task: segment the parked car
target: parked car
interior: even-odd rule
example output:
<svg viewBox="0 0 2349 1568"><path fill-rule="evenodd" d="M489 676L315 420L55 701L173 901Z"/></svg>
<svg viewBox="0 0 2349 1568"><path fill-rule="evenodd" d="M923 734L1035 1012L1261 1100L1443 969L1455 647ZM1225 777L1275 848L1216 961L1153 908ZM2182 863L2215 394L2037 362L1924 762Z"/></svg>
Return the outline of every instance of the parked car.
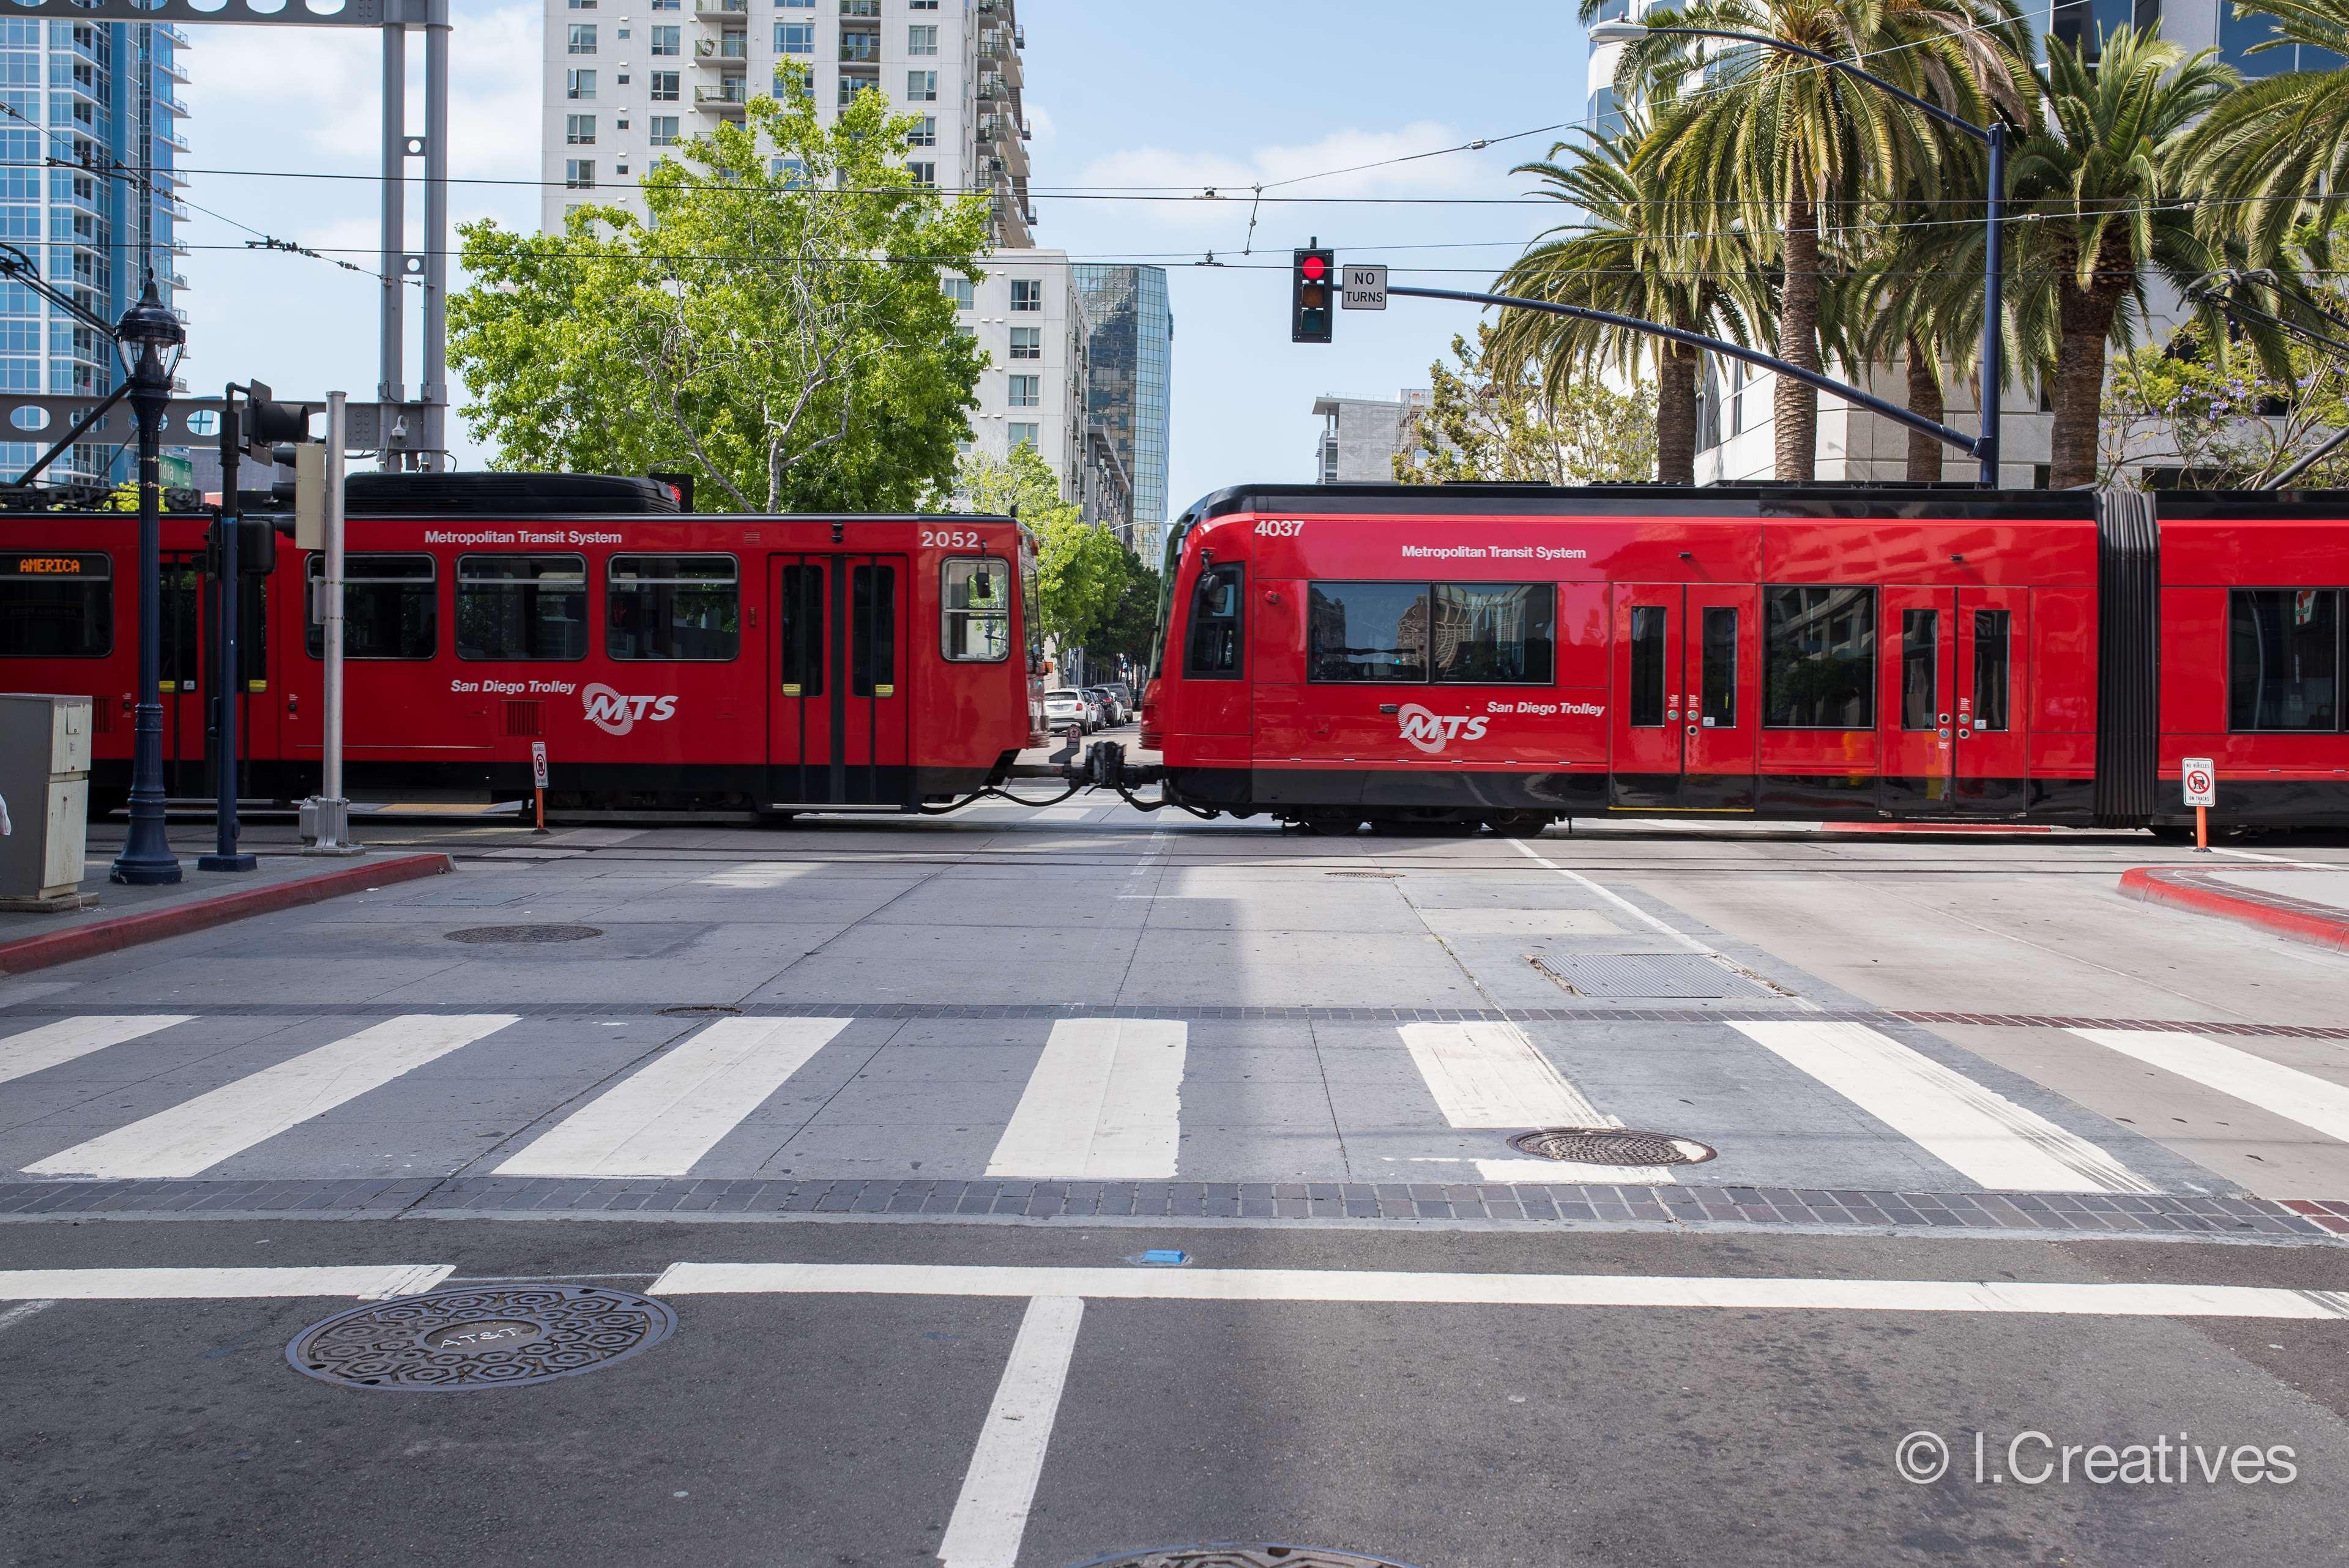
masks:
<svg viewBox="0 0 2349 1568"><path fill-rule="evenodd" d="M1043 700L1048 725L1058 734L1072 724L1089 731L1094 727L1095 707L1080 690L1066 687L1048 689L1044 694Z"/></svg>
<svg viewBox="0 0 2349 1568"><path fill-rule="evenodd" d="M1136 696L1131 686L1122 682L1108 682L1101 687L1113 696L1126 721L1131 721L1136 715L1138 705Z"/></svg>
<svg viewBox="0 0 2349 1568"><path fill-rule="evenodd" d="M1103 710L1106 723L1112 727L1124 724L1128 716L1126 707L1121 702L1113 689L1106 686L1096 686L1085 689L1099 701Z"/></svg>

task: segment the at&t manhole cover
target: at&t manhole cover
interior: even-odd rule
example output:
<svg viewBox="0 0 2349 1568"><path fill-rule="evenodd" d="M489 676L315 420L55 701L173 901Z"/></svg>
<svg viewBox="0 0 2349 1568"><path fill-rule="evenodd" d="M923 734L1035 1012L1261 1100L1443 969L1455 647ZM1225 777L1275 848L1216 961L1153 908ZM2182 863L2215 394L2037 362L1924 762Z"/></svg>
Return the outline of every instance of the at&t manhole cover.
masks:
<svg viewBox="0 0 2349 1568"><path fill-rule="evenodd" d="M564 943L588 939L604 934L601 928L577 924L513 924L464 928L445 933L446 940L472 944Z"/></svg>
<svg viewBox="0 0 2349 1568"><path fill-rule="evenodd" d="M1653 1166L1692 1164L1708 1161L1716 1156L1714 1148L1693 1140L1662 1133L1615 1128L1564 1128L1538 1130L1509 1138L1510 1146L1526 1154L1549 1160L1583 1164L1619 1166Z"/></svg>
<svg viewBox="0 0 2349 1568"><path fill-rule="evenodd" d="M313 1326L296 1336L287 1348L288 1362L307 1376L345 1386L390 1390L450 1391L535 1383L600 1368L658 1344L675 1330L675 1314L659 1301L619 1290L565 1284L447 1290L357 1307Z"/></svg>
<svg viewBox="0 0 2349 1568"><path fill-rule="evenodd" d="M1076 1568L1409 1568L1399 1562L1345 1552L1303 1546L1265 1543L1216 1543L1157 1548L1110 1555L1091 1560Z"/></svg>

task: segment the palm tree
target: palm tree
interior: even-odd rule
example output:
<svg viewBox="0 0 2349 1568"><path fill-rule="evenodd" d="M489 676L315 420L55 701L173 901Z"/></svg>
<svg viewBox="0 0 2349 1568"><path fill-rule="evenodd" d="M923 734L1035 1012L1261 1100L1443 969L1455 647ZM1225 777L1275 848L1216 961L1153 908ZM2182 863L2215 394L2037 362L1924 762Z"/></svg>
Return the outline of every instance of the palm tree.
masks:
<svg viewBox="0 0 2349 1568"><path fill-rule="evenodd" d="M2224 231L2240 241L2252 265L2269 266L2282 259L2295 222L2313 209L2330 223L2349 199L2349 70L2335 67L2289 71L2248 84L2218 102L2190 139L2190 178L2217 199L2203 210L2205 232ZM2335 58L2349 54L2349 0L2256 0L2238 6L2239 15L2262 14L2272 20L2276 36L2247 51L2255 54L2293 44L2329 51Z"/></svg>
<svg viewBox="0 0 2349 1568"><path fill-rule="evenodd" d="M2054 363L2043 368L2054 405L2050 484L2056 488L2090 484L2096 479L2099 424L2108 343L2129 340L2145 310L2145 274L2149 268L2183 287L2220 259L2196 227L2186 176L2192 127L2238 85L2237 74L2208 49L2193 55L2148 33L2124 26L2106 35L2095 63L2062 40L2049 38L2040 84L2044 126L2019 148L2013 167L2016 250L2025 284L2015 305L2019 319L2036 318L2054 338Z"/></svg>
<svg viewBox="0 0 2349 1568"><path fill-rule="evenodd" d="M1678 37L1652 34L1628 50L1621 78L1624 89L1666 93L1644 151L1674 195L1692 207L1713 206L1756 236L1770 235L1781 275L1777 356L1807 370L1821 368L1820 315L1824 283L1839 241L1864 226L1874 194L1913 184L1929 197L1939 193L1946 150L1928 118L1869 84L1782 50L1729 45L1703 63ZM2023 27L2013 0L1696 0L1687 10L1649 15L1651 27L1693 26L1763 35L1853 63L1978 123L2000 109L2023 119ZM1781 480L1808 480L1815 472L1817 392L1783 376L1775 386L1775 472ZM1672 96L1702 69L1702 83Z"/></svg>
<svg viewBox="0 0 2349 1568"><path fill-rule="evenodd" d="M1767 314L1763 277L1740 233L1725 232L1708 240L1689 238L1687 214L1671 206L1649 163L1636 157L1647 128L1628 117L1624 129L1609 135L1578 130L1580 140L1556 143L1548 160L1518 165L1512 172L1539 176L1543 193L1575 209L1575 219L1545 232L1496 281L1496 292L1592 308L1744 342L1748 322ZM1609 366L1634 376L1651 354L1656 378L1657 478L1665 484L1694 484L1700 351L1662 339L1561 315L1515 310L1505 315L1493 338L1492 354L1497 378L1534 368L1547 386L1558 387L1573 375Z"/></svg>

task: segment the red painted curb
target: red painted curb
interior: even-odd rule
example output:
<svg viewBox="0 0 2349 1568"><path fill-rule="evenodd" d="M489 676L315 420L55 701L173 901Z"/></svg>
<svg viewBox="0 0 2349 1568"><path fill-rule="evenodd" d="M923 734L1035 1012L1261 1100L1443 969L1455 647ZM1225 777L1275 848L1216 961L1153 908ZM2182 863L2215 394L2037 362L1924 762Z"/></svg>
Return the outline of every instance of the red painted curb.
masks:
<svg viewBox="0 0 2349 1568"><path fill-rule="evenodd" d="M2128 870L2120 880L2119 890L2124 896L2257 926L2285 937L2349 953L2349 917L2334 906L2273 894L2256 893L2217 884L2213 872L2186 868L2142 867Z"/></svg>
<svg viewBox="0 0 2349 1568"><path fill-rule="evenodd" d="M0 944L0 974L18 974L167 938L236 920L319 902L352 892L452 872L454 863L448 854L427 853L334 867L316 875L93 923L64 931Z"/></svg>

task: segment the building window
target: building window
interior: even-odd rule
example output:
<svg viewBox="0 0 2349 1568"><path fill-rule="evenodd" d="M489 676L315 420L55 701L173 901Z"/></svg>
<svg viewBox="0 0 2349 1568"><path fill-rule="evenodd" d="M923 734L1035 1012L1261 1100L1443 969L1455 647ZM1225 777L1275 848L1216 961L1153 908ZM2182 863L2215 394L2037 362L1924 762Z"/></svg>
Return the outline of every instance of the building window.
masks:
<svg viewBox="0 0 2349 1568"><path fill-rule="evenodd" d="M566 160L565 170L566 185L573 189L593 189L595 185L595 161L592 160Z"/></svg>
<svg viewBox="0 0 2349 1568"><path fill-rule="evenodd" d="M812 10L816 8L815 0L777 0L779 9L808 9Z"/></svg>
<svg viewBox="0 0 2349 1568"><path fill-rule="evenodd" d="M681 56L681 28L677 26L656 26L651 30L650 54L656 57Z"/></svg>
<svg viewBox="0 0 2349 1568"><path fill-rule="evenodd" d="M909 138L909 145L916 147L935 147L936 143L936 119L934 115L922 118Z"/></svg>
<svg viewBox="0 0 2349 1568"><path fill-rule="evenodd" d="M937 73L934 71L909 71L907 75L906 98L908 102L934 102L937 100Z"/></svg>
<svg viewBox="0 0 2349 1568"><path fill-rule="evenodd" d="M913 57L936 56L938 52L938 26L934 25L909 26L908 54Z"/></svg>
<svg viewBox="0 0 2349 1568"><path fill-rule="evenodd" d="M568 27L568 53L572 55L592 55L596 53L596 26L593 25L574 25Z"/></svg>
<svg viewBox="0 0 2349 1568"><path fill-rule="evenodd" d="M1807 586L1764 588L1764 727L1859 731L1875 727L1877 593L1874 588Z"/></svg>
<svg viewBox="0 0 2349 1568"><path fill-rule="evenodd" d="M627 72L622 71L616 77L616 81L619 86L625 87L630 84L631 77Z"/></svg>
<svg viewBox="0 0 2349 1568"><path fill-rule="evenodd" d="M586 567L582 555L460 555L457 565L456 626L458 657L466 660L577 660L586 656Z"/></svg>
<svg viewBox="0 0 2349 1568"><path fill-rule="evenodd" d="M1003 559L953 559L943 562L942 623L941 634L944 656L951 662L1000 662L1008 656L1010 644L1011 564Z"/></svg>
<svg viewBox="0 0 2349 1568"><path fill-rule="evenodd" d="M651 0L649 9L655 12L674 12L682 10L681 0Z"/></svg>
<svg viewBox="0 0 2349 1568"><path fill-rule="evenodd" d="M1014 421L1008 424L1008 446L1013 449L1021 446L1039 447L1040 425L1035 422Z"/></svg>
<svg viewBox="0 0 2349 1568"><path fill-rule="evenodd" d="M734 557L722 555L613 555L607 565L605 653L615 660L723 661L737 657L740 640L739 570Z"/></svg>
<svg viewBox="0 0 2349 1568"><path fill-rule="evenodd" d="M815 48L815 26L812 23L777 23L774 29L776 53L786 55L813 55Z"/></svg>
<svg viewBox="0 0 2349 1568"><path fill-rule="evenodd" d="M566 98L574 100L594 100L596 96L596 70L590 68L574 68L566 70Z"/></svg>
<svg viewBox="0 0 2349 1568"><path fill-rule="evenodd" d="M566 145L594 145L596 139L596 116L574 114L566 116Z"/></svg>
<svg viewBox="0 0 2349 1568"><path fill-rule="evenodd" d="M880 14L880 0L841 0L841 15L845 17L872 18L878 17Z"/></svg>
<svg viewBox="0 0 2349 1568"><path fill-rule="evenodd" d="M877 77L870 74L856 74L843 70L839 77L838 89L838 103L841 108L848 107L857 93L879 90Z"/></svg>
<svg viewBox="0 0 2349 1568"><path fill-rule="evenodd" d="M619 130L626 131L631 128L632 121L627 116L622 115L616 119L616 129Z"/></svg>
<svg viewBox="0 0 2349 1568"><path fill-rule="evenodd" d="M1040 312L1043 307L1043 285L1040 279L1013 279L1010 285L1010 310L1014 312Z"/></svg>
<svg viewBox="0 0 2349 1568"><path fill-rule="evenodd" d="M914 11L935 11L938 9L938 0L908 0L908 9Z"/></svg>
<svg viewBox="0 0 2349 1568"><path fill-rule="evenodd" d="M958 310L968 310L974 308L974 285L968 277L949 275L942 279L942 288Z"/></svg>
<svg viewBox="0 0 2349 1568"><path fill-rule="evenodd" d="M573 10L592 10L597 8L597 0L568 0L567 8Z"/></svg>
<svg viewBox="0 0 2349 1568"><path fill-rule="evenodd" d="M1040 406L1040 375L1013 375L1009 377L1009 406L1015 407L1035 407Z"/></svg>
<svg viewBox="0 0 2349 1568"><path fill-rule="evenodd" d="M1041 329L1038 327L1011 327L1009 331L1009 357L1013 359L1041 359Z"/></svg>
<svg viewBox="0 0 2349 1568"><path fill-rule="evenodd" d="M912 161L906 165L916 187L933 188L936 185L936 167L935 161Z"/></svg>
<svg viewBox="0 0 2349 1568"><path fill-rule="evenodd" d="M650 144L655 147L675 146L678 139L678 116L652 116L648 122Z"/></svg>
<svg viewBox="0 0 2349 1568"><path fill-rule="evenodd" d="M783 182L785 189L793 190L805 188L807 184L805 166L802 160L796 157L786 156L771 159L771 175Z"/></svg>
<svg viewBox="0 0 2349 1568"><path fill-rule="evenodd" d="M2337 731L2341 727L2342 622L2339 593L2332 589L2238 590L2230 594L2229 685L2229 729L2235 731Z"/></svg>
<svg viewBox="0 0 2349 1568"><path fill-rule="evenodd" d="M656 71L650 74L650 98L657 102L675 102L680 99L679 81L681 73Z"/></svg>

